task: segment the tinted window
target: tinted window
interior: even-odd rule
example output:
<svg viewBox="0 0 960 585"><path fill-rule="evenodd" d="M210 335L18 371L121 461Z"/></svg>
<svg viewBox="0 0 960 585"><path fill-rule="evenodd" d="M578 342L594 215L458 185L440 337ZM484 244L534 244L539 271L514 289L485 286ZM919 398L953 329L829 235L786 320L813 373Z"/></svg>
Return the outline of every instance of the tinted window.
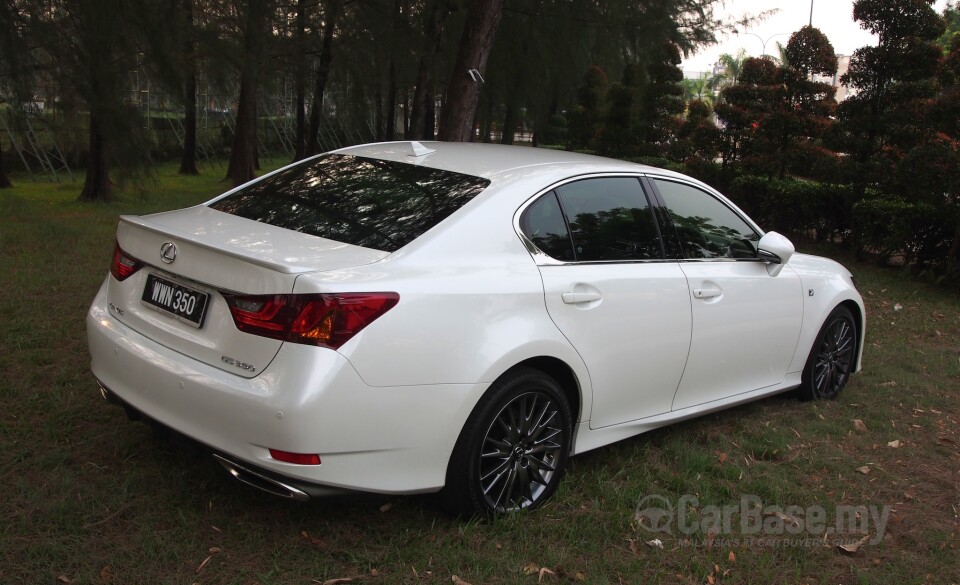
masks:
<svg viewBox="0 0 960 585"><path fill-rule="evenodd" d="M215 209L257 221L346 243L392 252L418 237L472 199L490 183L484 179L467 175L394 162L343 155L328 155L288 169L219 200L210 206Z"/></svg>
<svg viewBox="0 0 960 585"><path fill-rule="evenodd" d="M658 232L653 215L639 181L634 178L599 178L579 181L567 184L556 190L566 216L573 239L576 259L580 261L597 261L651 259L662 258L663 254Z"/></svg>
<svg viewBox="0 0 960 585"><path fill-rule="evenodd" d="M570 237L564 217L554 192L550 192L539 199L528 207L524 212L520 220L522 232L542 251L553 258L564 261L573 261L575 258Z"/></svg>
<svg viewBox="0 0 960 585"><path fill-rule="evenodd" d="M759 235L731 209L708 193L684 184L661 180L655 180L656 185L667 207L679 237L685 258L756 258Z"/></svg>

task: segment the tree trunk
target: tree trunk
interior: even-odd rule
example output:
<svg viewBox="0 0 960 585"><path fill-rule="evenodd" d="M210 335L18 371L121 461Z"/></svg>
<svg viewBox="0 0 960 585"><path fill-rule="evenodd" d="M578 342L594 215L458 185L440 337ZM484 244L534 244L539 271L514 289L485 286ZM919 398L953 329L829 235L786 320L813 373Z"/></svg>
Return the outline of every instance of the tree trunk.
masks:
<svg viewBox="0 0 960 585"><path fill-rule="evenodd" d="M472 135L480 87L480 80L474 80L468 72L473 69L483 75L501 17L505 0L473 0L470 6L456 61L447 91L445 106L442 112L439 133L440 140L458 142L469 141Z"/></svg>
<svg viewBox="0 0 960 585"><path fill-rule="evenodd" d="M109 177L105 148L105 141L101 131L98 116L91 107L89 122L89 145L88 149L85 182L79 198L83 201L106 201L111 199L112 194L111 183Z"/></svg>
<svg viewBox="0 0 960 585"><path fill-rule="evenodd" d="M196 51L195 42L192 38L193 18L193 0L183 0L182 6L187 34L187 40L184 47L184 56L189 70L184 89L183 101L185 113L184 126L184 139L182 155L178 174L185 175L199 175L196 158L196 137L197 121L196 112L197 108L196 97L197 82L196 63Z"/></svg>
<svg viewBox="0 0 960 585"><path fill-rule="evenodd" d="M433 0L428 7L424 25L424 43L423 52L420 58L410 116L408 138L412 140L433 139L432 105L433 95L433 66L441 47L444 23L449 14L448 5L445 0Z"/></svg>
<svg viewBox="0 0 960 585"><path fill-rule="evenodd" d="M396 115L397 87L395 66L392 57L389 66L389 75L386 118L385 141L391 141L395 140L396 134Z"/></svg>
<svg viewBox="0 0 960 585"><path fill-rule="evenodd" d="M1 140L0 143L0 189L13 187L9 179L4 170L3 165L3 145Z"/></svg>
<svg viewBox="0 0 960 585"><path fill-rule="evenodd" d="M435 140L436 115L436 111L434 98L432 92L428 92L427 97L428 97L426 105L426 118L425 127L423 135L423 139L428 140ZM411 128L414 126L411 120Z"/></svg>
<svg viewBox="0 0 960 585"><path fill-rule="evenodd" d="M187 80L184 98L185 117L184 122L184 142L179 171L180 175L199 175L196 158L197 130L196 73L192 72Z"/></svg>
<svg viewBox="0 0 960 585"><path fill-rule="evenodd" d="M265 8L260 0L250 0L247 4L246 26L244 33L244 57L241 69L240 84L234 139L226 177L235 187L255 178L257 140L256 107L257 84L259 72L259 59L261 55L263 28L266 15Z"/></svg>
<svg viewBox="0 0 960 585"><path fill-rule="evenodd" d="M306 121L305 110L306 76L305 41L306 18L304 0L297 0L295 60L295 106L296 110L295 117L295 147L294 162L304 158L306 149L305 130Z"/></svg>
<svg viewBox="0 0 960 585"><path fill-rule="evenodd" d="M333 55L332 50L334 33L337 21L344 4L344 0L329 0L325 5L324 18L325 22L321 50L316 70L306 146L306 156L311 156L318 153L320 149L318 135L320 127L320 119L326 82L328 78Z"/></svg>
<svg viewBox="0 0 960 585"><path fill-rule="evenodd" d="M500 143L506 145L510 145L514 144L514 137L517 124L517 108L513 102L515 101L511 98L506 108L503 125Z"/></svg>
<svg viewBox="0 0 960 585"><path fill-rule="evenodd" d="M958 222L955 229L954 238L948 253L947 258L946 275L953 276L960 273L960 222Z"/></svg>

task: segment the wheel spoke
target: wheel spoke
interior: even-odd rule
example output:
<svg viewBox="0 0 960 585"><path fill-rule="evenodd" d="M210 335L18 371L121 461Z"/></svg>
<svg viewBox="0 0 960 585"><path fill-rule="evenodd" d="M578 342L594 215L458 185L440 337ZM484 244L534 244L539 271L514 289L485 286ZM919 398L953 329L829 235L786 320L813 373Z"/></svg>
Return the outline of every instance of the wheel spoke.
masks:
<svg viewBox="0 0 960 585"><path fill-rule="evenodd" d="M480 480L482 482L489 478L492 475L497 475L484 491L487 492L498 482L500 478L511 466L511 462L509 458L507 458L486 473L481 476Z"/></svg>
<svg viewBox="0 0 960 585"><path fill-rule="evenodd" d="M496 501L496 508L506 510L507 508L503 504L503 499L506 495L507 501L511 501L514 492L517 479L517 470L515 466L512 466L509 471L505 480L504 485Z"/></svg>

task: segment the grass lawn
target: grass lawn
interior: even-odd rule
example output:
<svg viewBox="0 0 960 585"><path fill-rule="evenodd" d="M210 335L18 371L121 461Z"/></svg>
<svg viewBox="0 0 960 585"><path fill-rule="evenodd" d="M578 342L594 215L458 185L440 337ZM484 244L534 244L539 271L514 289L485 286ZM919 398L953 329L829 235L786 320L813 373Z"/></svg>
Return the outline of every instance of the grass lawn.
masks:
<svg viewBox="0 0 960 585"><path fill-rule="evenodd" d="M33 183L15 175L16 188L0 191L0 243L5 267L0 275L0 486L0 583L204 583L322 583L351 578L353 583L648 583L960 583L960 301L955 295L865 264L857 264L836 249L823 252L840 258L857 276L869 311L864 369L836 402L802 403L783 395L651 433L573 458L557 497L539 512L486 522L457 520L441 512L433 497L355 496L297 504L266 495L232 480L212 461L159 437L100 399L88 367L84 313L108 269L118 214L151 212L195 204L225 189L221 169L206 169L202 177L182 178L167 164L138 189L128 188L116 203L77 204L78 184ZM652 495L672 504L686 494L699 502L665 532L653 533L634 517L640 500ZM788 533L795 520L810 520L810 511L824 509L831 530L837 508L854 514L842 534ZM703 528L687 535L678 526L695 526L728 505L733 532ZM739 521L750 514L767 524L762 541L749 541ZM835 546L864 537L880 541L848 554ZM751 495L767 509L739 511ZM886 514L882 533L870 509ZM660 538L663 548L645 544Z"/></svg>

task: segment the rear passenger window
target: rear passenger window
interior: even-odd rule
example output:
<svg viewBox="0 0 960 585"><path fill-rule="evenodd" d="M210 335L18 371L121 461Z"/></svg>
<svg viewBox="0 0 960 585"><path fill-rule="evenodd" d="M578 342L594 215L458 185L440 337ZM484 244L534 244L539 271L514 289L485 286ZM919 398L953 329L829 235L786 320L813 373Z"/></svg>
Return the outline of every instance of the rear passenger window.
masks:
<svg viewBox="0 0 960 585"><path fill-rule="evenodd" d="M521 218L521 229L528 239L536 245L541 251L555 259L563 261L574 261L574 255L569 233L560 207L554 192L550 192L533 203L526 209Z"/></svg>
<svg viewBox="0 0 960 585"><path fill-rule="evenodd" d="M575 257L579 261L605 261L659 259L663 257L663 251L653 213L644 194L639 180L635 178L598 178L573 182L559 187L556 192L567 220L574 244Z"/></svg>

